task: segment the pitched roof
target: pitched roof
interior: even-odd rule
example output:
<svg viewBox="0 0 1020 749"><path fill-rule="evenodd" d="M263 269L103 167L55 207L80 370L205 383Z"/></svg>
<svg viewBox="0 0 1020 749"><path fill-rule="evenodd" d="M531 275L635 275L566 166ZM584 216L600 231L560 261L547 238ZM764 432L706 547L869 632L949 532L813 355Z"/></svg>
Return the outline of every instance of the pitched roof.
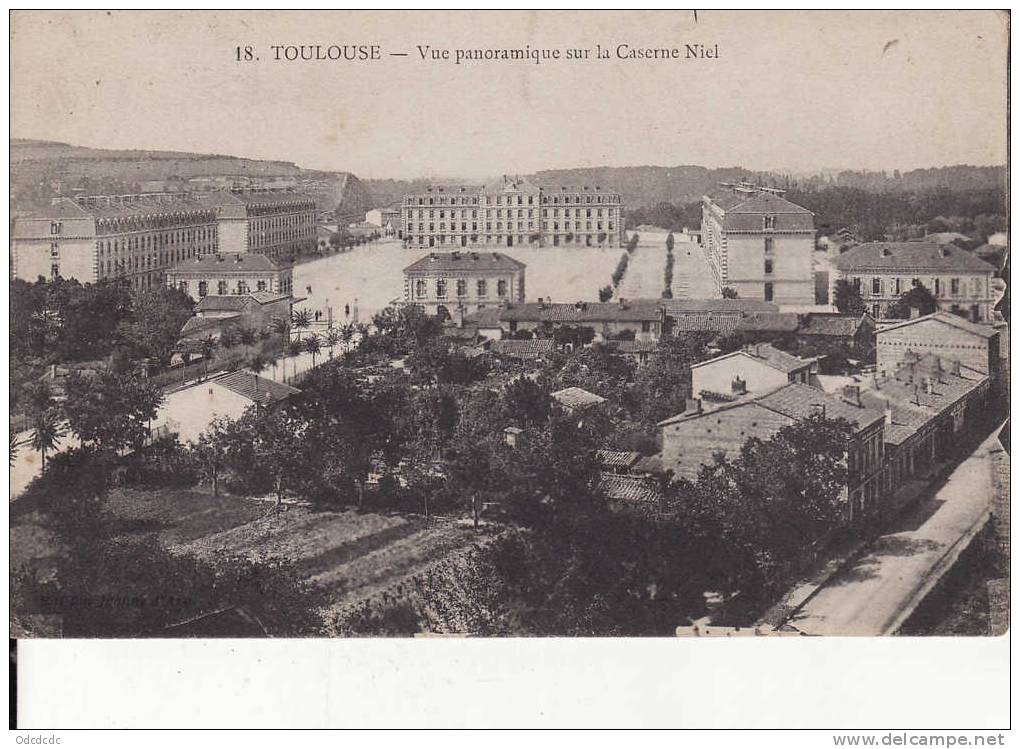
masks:
<svg viewBox="0 0 1020 749"><path fill-rule="evenodd" d="M799 315L795 313L785 313L776 312L772 313L756 313L748 315L738 321L735 328L736 332L794 332L798 330L800 323Z"/></svg>
<svg viewBox="0 0 1020 749"><path fill-rule="evenodd" d="M606 467L615 468L629 468L637 463L641 456L639 452L627 451L597 450L596 457L600 464Z"/></svg>
<svg viewBox="0 0 1020 749"><path fill-rule="evenodd" d="M230 322L240 317L240 313L233 315L223 316L212 318L195 316L186 321L180 332L181 337L192 336L203 331L217 329Z"/></svg>
<svg viewBox="0 0 1020 749"><path fill-rule="evenodd" d="M163 213L209 210L207 206L190 196L157 194L140 194L119 196L83 196L77 199L67 198L59 198L52 205L33 213L31 217L38 218L80 218L84 217L103 218L123 218Z"/></svg>
<svg viewBox="0 0 1020 749"><path fill-rule="evenodd" d="M870 242L854 247L835 259L835 267L841 271L873 271L906 272L925 271L964 272L993 272L995 268L971 252L954 246L929 242Z"/></svg>
<svg viewBox="0 0 1020 749"><path fill-rule="evenodd" d="M499 321L555 322L588 323L622 321L640 322L645 321L655 321L661 319L661 304L654 300L634 300L621 302L578 302L573 304L561 303L533 303L511 304L507 307L500 307Z"/></svg>
<svg viewBox="0 0 1020 749"><path fill-rule="evenodd" d="M267 291L257 291L249 293L249 296L261 305L265 305L289 299L290 295L282 293Z"/></svg>
<svg viewBox="0 0 1020 749"><path fill-rule="evenodd" d="M266 255L255 253L206 253L180 262L173 266L172 271L188 271L193 270L205 273L219 271L226 273L235 273L239 270L261 272L277 271L283 269L287 265L278 263Z"/></svg>
<svg viewBox="0 0 1020 749"><path fill-rule="evenodd" d="M990 338L998 333L992 326L973 323L954 314L940 311L931 314L891 324L883 325L878 329L877 334L928 321L937 321L967 332L986 338Z"/></svg>
<svg viewBox="0 0 1020 749"><path fill-rule="evenodd" d="M235 310L240 312L251 300L251 295L208 295L200 299L196 307L197 310L202 312L207 311Z"/></svg>
<svg viewBox="0 0 1020 749"><path fill-rule="evenodd" d="M775 303L754 299L735 299L719 298L717 299L695 299L665 300L660 303L666 310L667 314L697 312L723 312L738 313L761 312L779 312L779 306Z"/></svg>
<svg viewBox="0 0 1020 749"><path fill-rule="evenodd" d="M755 403L799 421L807 418L817 413L819 404L824 406L827 419L844 418L860 430L884 418L884 412L863 406L856 406L847 402L840 397L827 393L817 388L799 383L792 383L756 399Z"/></svg>
<svg viewBox="0 0 1020 749"><path fill-rule="evenodd" d="M735 204L731 207L725 209L728 214L803 214L814 215L809 210L773 193L759 191Z"/></svg>
<svg viewBox="0 0 1020 749"><path fill-rule="evenodd" d="M891 408L891 422L887 421L884 431L884 441L891 444L901 444L935 418L950 408L969 393L979 387L987 380L987 376L963 368L960 375L953 374L939 357L925 357L914 366L901 366L895 375L877 379L874 387L861 392L862 403L873 409ZM928 394L925 382L932 380L932 392Z"/></svg>
<svg viewBox="0 0 1020 749"><path fill-rule="evenodd" d="M729 314L697 313L677 313L673 320L673 331L678 332L694 332L717 333L721 335L729 335L734 332L740 319L739 315Z"/></svg>
<svg viewBox="0 0 1020 749"><path fill-rule="evenodd" d="M602 397L578 387L569 387L564 389L551 393L551 397L561 404L569 408L583 408L597 405L605 402L607 400Z"/></svg>
<svg viewBox="0 0 1020 749"><path fill-rule="evenodd" d="M658 343L653 340L613 340L606 343L609 348L622 353L655 353L658 349Z"/></svg>
<svg viewBox="0 0 1020 749"><path fill-rule="evenodd" d="M455 251L446 253L431 253L404 268L404 273L427 271L458 272L471 271L479 272L488 271L515 271L525 269L525 264L503 253L491 252L463 252Z"/></svg>
<svg viewBox="0 0 1020 749"><path fill-rule="evenodd" d="M805 316L799 329L798 333L802 335L817 336L852 337L856 335L865 319L865 315L849 315L825 313L813 313Z"/></svg>
<svg viewBox="0 0 1020 749"><path fill-rule="evenodd" d="M210 381L226 388L248 399L261 405L269 405L283 400L302 391L288 385L264 378L246 370L238 370L223 375ZM256 389L256 379L258 384Z"/></svg>
<svg viewBox="0 0 1020 749"><path fill-rule="evenodd" d="M656 482L642 477L622 475L610 473L601 473L597 489L606 499L621 501L643 503L657 503L662 497Z"/></svg>
<svg viewBox="0 0 1020 749"><path fill-rule="evenodd" d="M554 342L550 339L529 339L525 340L511 339L506 339L491 342L490 351L495 354L513 357L537 357L547 354L553 350Z"/></svg>
<svg viewBox="0 0 1020 749"><path fill-rule="evenodd" d="M501 309L498 307L491 306L480 309L464 316L464 322L465 326L475 326L479 328L498 328Z"/></svg>
<svg viewBox="0 0 1020 749"><path fill-rule="evenodd" d="M759 360L763 361L773 368L788 374L809 366L817 362L817 358L802 358L779 349L768 343L745 346L741 353Z"/></svg>

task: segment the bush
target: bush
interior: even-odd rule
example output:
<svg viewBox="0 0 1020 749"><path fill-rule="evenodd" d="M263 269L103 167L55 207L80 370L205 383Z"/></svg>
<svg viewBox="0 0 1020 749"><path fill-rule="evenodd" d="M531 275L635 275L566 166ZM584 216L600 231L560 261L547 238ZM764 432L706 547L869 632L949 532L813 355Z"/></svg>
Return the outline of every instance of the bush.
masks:
<svg viewBox="0 0 1020 749"><path fill-rule="evenodd" d="M613 295L613 289L611 285L607 285L599 289L599 298L600 302L605 302L610 301Z"/></svg>

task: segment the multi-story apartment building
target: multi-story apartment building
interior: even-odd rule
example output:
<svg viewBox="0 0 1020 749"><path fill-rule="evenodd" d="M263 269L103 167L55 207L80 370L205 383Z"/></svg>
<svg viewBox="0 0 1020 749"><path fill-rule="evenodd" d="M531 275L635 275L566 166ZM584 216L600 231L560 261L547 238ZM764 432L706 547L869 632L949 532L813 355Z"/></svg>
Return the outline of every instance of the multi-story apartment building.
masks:
<svg viewBox="0 0 1020 749"><path fill-rule="evenodd" d="M209 295L242 295L254 292L269 292L292 295L292 266L263 255L244 253L225 254L221 253L207 253L178 263L167 271L167 286L176 288L198 300Z"/></svg>
<svg viewBox="0 0 1020 749"><path fill-rule="evenodd" d="M780 190L741 183L725 186L727 190L714 197L704 196L702 208L702 241L719 291L727 287L734 289L740 299L757 299L789 305L810 305L814 303L814 276L812 255L815 243L814 213L785 199Z"/></svg>
<svg viewBox="0 0 1020 749"><path fill-rule="evenodd" d="M491 252L455 252L431 253L404 269L404 302L421 306L427 313L449 316L458 309L470 312L507 302L523 302L525 295L525 264L501 253Z"/></svg>
<svg viewBox="0 0 1020 749"><path fill-rule="evenodd" d="M163 285L165 271L174 264L218 249L218 227L216 211L208 204L183 194L146 194L138 195L98 196L56 199L49 208L35 215L15 219L12 229L11 277L32 281L40 277L74 279L84 283L116 278L126 278L136 290L146 290Z"/></svg>
<svg viewBox="0 0 1020 749"><path fill-rule="evenodd" d="M943 311L964 313L974 322L991 321L994 302L991 285L996 268L973 254L954 245L929 242L871 242L854 247L838 257L834 263L838 278L848 281L856 286L874 318L886 317L890 306L917 282L923 284L934 295Z"/></svg>
<svg viewBox="0 0 1020 749"><path fill-rule="evenodd" d="M619 193L596 187L537 186L524 179L504 177L496 186L477 188L462 187L449 189L440 186L430 187L425 192L405 195L402 206L404 246L409 248L438 247L589 246L620 246L624 237L623 214L624 207Z"/></svg>
<svg viewBox="0 0 1020 749"><path fill-rule="evenodd" d="M314 198L288 190L254 188L245 190L222 190L199 194L199 198L214 207L219 225L219 242L218 251L226 253L255 253L287 261L303 253L314 252L317 242L317 220L318 210Z"/></svg>

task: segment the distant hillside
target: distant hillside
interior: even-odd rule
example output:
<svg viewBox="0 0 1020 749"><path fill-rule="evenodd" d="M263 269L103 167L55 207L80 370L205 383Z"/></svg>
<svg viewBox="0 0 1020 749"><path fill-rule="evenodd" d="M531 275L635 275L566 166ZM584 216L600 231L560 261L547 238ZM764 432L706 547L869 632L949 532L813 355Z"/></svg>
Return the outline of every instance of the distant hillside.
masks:
<svg viewBox="0 0 1020 749"><path fill-rule="evenodd" d="M258 160L225 155L164 151L94 149L47 141L11 139L10 143L11 161L11 206L19 213L44 207L55 197L82 194L121 194L153 189L153 183L166 183L166 189L188 189L187 180L220 177L277 181L291 184L317 196L321 210L336 210L345 220L363 220L365 210L372 207L373 199L354 174L343 172L326 172L303 169L291 162Z"/></svg>
<svg viewBox="0 0 1020 749"><path fill-rule="evenodd" d="M539 171L528 178L539 184L564 185L599 185L619 191L625 204L630 207L651 206L664 202L681 205L699 200L701 196L715 189L720 181L755 178L755 173L739 167L714 169L690 165L667 167L651 166L629 167L606 167Z"/></svg>

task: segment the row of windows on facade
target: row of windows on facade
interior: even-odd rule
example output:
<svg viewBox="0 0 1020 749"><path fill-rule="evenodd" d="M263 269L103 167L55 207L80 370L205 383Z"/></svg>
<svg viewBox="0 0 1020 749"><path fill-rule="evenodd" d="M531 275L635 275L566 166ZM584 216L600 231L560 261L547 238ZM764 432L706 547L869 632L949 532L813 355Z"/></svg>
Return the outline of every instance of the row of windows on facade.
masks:
<svg viewBox="0 0 1020 749"><path fill-rule="evenodd" d="M253 288L246 280L237 280L232 291L228 281L221 280L217 282L217 295L241 295L251 293ZM209 283L205 281L198 281L197 288L199 297L204 297L208 295ZM255 291L265 291L270 290L270 283L265 280L258 280L255 285ZM285 278L280 280L280 292L285 293L291 292L291 281ZM186 294L190 294L190 282L185 280L178 283L179 290Z"/></svg>
<svg viewBox="0 0 1020 749"><path fill-rule="evenodd" d="M417 244L432 246L436 243L445 244L448 238L451 244L461 243L461 246L466 246L466 242L476 243L482 240L482 235L474 234L453 235L449 236L443 234L417 235ZM554 243L558 245L561 241L567 244L573 242L577 244L586 244L590 246L593 242L600 243L608 238L611 246L615 235L574 234L573 233L551 235ZM488 234L484 236L484 243L503 243L504 235L500 234L494 235ZM508 234L505 238L509 241L515 240L519 244L523 244L525 240L525 235ZM535 242L541 239L540 234L533 234L528 237L528 242ZM415 244L415 235L408 235L406 241L411 244ZM569 231L569 227L564 227L564 231ZM507 229L512 230L513 226Z"/></svg>
<svg viewBox="0 0 1020 749"><path fill-rule="evenodd" d="M487 205L535 205L535 195L524 196L520 195L484 195L481 200L479 196L461 197L405 196L405 205L477 205L481 202ZM620 196L609 194L605 195L578 194L543 196L540 204L620 204Z"/></svg>
<svg viewBox="0 0 1020 749"><path fill-rule="evenodd" d="M870 282L870 296L885 296L889 294L898 296L913 287L921 283L919 278L906 279L897 277L889 280L889 284L883 277L873 277ZM948 291L948 296L962 296L965 292L965 284L960 277L949 278ZM928 285L929 290L936 297L944 295L946 291L945 285L940 277L933 277ZM983 289L983 279L975 276L971 281L971 295L976 296L982 295ZM862 293L863 282L861 277L854 277L853 282L858 293Z"/></svg>
<svg viewBox="0 0 1020 749"><path fill-rule="evenodd" d="M601 221L594 222L590 221L585 222L577 221L572 228L576 230L585 229L589 231L594 230L602 231L605 224ZM524 221L519 221L515 227L519 231L535 229L535 222L529 220L526 227ZM548 231L550 227L548 221L541 221L541 230ZM447 230L446 222L439 222L438 231L442 232ZM503 222L496 221L494 230L499 231L503 230ZM493 231L493 222L485 222L485 231ZM435 223L428 223L428 232L437 232ZM560 230L560 222L553 221L552 226L553 231ZM470 231L478 231L479 226L477 222L472 222ZM452 232L457 232L457 225L451 222L448 229ZM570 222L564 221L562 230L571 230ZM614 230L614 222L606 222L606 230ZM468 225L465 221L460 226L460 231L468 231ZM425 231L425 223L418 223L417 231ZM408 224L407 230L412 233L415 229L413 224ZM506 222L508 231L514 228L512 222Z"/></svg>
<svg viewBox="0 0 1020 749"><path fill-rule="evenodd" d="M308 239L312 236L312 231L299 232L289 231L273 233L259 232L249 232L249 243L253 246L262 246L293 242L297 242Z"/></svg>
<svg viewBox="0 0 1020 749"><path fill-rule="evenodd" d="M603 209L579 209L563 209L563 218L582 218L582 210L585 218L603 218ZM504 218L503 209L484 209L485 218L491 219L495 210L495 218ZM525 210L528 218L534 218L534 209L522 209L516 209L518 218L525 218ZM433 221L436 217L437 210L427 210L428 218ZM418 208L416 217L420 220L424 218L426 211ZM470 218L475 219L479 218L479 210L470 210ZM540 217L549 218L549 209L542 208ZM468 218L468 211L463 209L459 212L461 220ZM614 218L614 208L605 209L608 218ZM514 209L506 209L506 218L514 218ZM551 213L554 218L560 217L560 209L554 208ZM408 210L406 219L410 220L414 218L415 210ZM447 211L438 210L438 219L445 219ZM451 219L457 218L457 211L451 210L449 214Z"/></svg>
<svg viewBox="0 0 1020 749"><path fill-rule="evenodd" d="M100 255L109 254L114 254L124 251L145 251L158 250L169 245L181 242L212 242L218 237L215 228L148 234L111 240L99 240L96 245Z"/></svg>
<svg viewBox="0 0 1020 749"><path fill-rule="evenodd" d="M168 266L196 256L202 254L201 248L191 247L187 248L181 248L167 254L161 253L158 257L154 255L142 258L137 256L130 258L109 258L104 261L99 259L99 271L107 276L117 273L145 270L155 270L164 269ZM51 256L59 257L59 248L55 251L51 247Z"/></svg>
<svg viewBox="0 0 1020 749"><path fill-rule="evenodd" d="M302 202L300 203L268 204L260 204L250 205L246 207L246 212L248 216L258 216L280 214L284 213L297 216L307 215L307 212L312 212L313 218L316 207L315 203Z"/></svg>
<svg viewBox="0 0 1020 749"><path fill-rule="evenodd" d="M416 298L426 298L428 294L428 282L424 279L416 279L414 285ZM447 297L448 283L447 279L436 279L435 284L435 297L442 298ZM456 297L464 297L468 296L468 280L460 279L455 282ZM488 281L480 278L476 283L476 296L481 298L488 296ZM496 295L501 298L506 296L509 288L507 280L498 280L496 284Z"/></svg>

